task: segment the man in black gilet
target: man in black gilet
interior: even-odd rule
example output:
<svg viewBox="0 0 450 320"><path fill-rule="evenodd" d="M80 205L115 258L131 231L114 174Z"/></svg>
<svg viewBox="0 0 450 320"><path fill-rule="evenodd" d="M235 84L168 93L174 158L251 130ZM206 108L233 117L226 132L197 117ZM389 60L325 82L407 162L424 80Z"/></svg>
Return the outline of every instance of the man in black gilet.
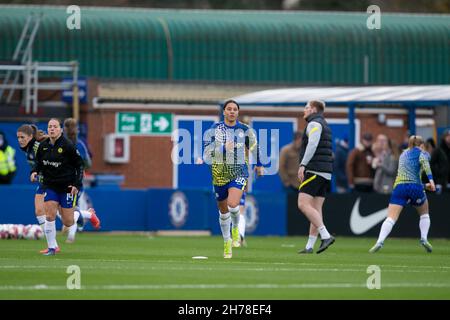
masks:
<svg viewBox="0 0 450 320"><path fill-rule="evenodd" d="M329 234L323 222L322 213L322 208L325 198L326 191L329 191L333 167L332 142L332 133L323 115L325 108L325 103L321 101L309 101L304 110L304 118L308 123L303 135L302 146L300 152L300 166L298 172L298 176L300 183L298 199L298 207L308 219L310 223L309 239L305 248L298 253L312 253L315 242L319 233L322 241L317 253L321 253L334 243L335 238Z"/></svg>

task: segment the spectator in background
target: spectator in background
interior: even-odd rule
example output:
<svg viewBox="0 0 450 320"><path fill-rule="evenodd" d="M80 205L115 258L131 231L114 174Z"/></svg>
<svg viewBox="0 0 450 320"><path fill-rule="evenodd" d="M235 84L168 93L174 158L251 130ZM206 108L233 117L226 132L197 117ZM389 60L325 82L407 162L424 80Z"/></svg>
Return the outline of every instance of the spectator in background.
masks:
<svg viewBox="0 0 450 320"><path fill-rule="evenodd" d="M279 161L279 174L285 190L286 194L298 194L298 188L300 183L298 179L298 172L300 160L299 156L302 139L302 133L298 131L294 133L293 142L283 147L280 152Z"/></svg>
<svg viewBox="0 0 450 320"><path fill-rule="evenodd" d="M370 133L365 133L362 138L362 143L350 152L346 165L346 171L348 180L349 188L358 192L372 192L373 190L374 169L372 167L372 161L374 157L372 149L372 142L373 138Z"/></svg>
<svg viewBox="0 0 450 320"><path fill-rule="evenodd" d="M436 185L439 189L441 184L443 190L448 190L447 184L450 182L450 128L444 131L441 141L440 146L433 151L431 158L430 164L433 175L435 178Z"/></svg>
<svg viewBox="0 0 450 320"><path fill-rule="evenodd" d="M374 190L379 193L387 194L391 194L397 171L398 163L398 159L393 152L392 143L385 134L379 134L376 139L375 145L378 152L372 162L372 167L375 171L374 182Z"/></svg>
<svg viewBox="0 0 450 320"><path fill-rule="evenodd" d="M340 139L336 139L336 146L333 165L333 173L336 178L336 189L337 193L343 193L347 192L348 188L348 184L346 172L346 164L349 152L348 138L344 137L346 138Z"/></svg>
<svg viewBox="0 0 450 320"><path fill-rule="evenodd" d="M425 152L426 150L429 154L431 156L433 152L436 148L436 146L435 142L433 138L428 138L425 143Z"/></svg>
<svg viewBox="0 0 450 320"><path fill-rule="evenodd" d="M16 173L15 154L15 149L9 145L4 132L0 131L0 184L11 184L14 177Z"/></svg>

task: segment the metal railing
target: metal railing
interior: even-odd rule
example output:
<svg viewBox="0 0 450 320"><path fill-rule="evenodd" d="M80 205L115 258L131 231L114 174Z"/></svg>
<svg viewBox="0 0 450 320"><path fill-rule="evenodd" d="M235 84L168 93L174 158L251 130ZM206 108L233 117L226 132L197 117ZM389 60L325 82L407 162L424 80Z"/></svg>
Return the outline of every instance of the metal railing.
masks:
<svg viewBox="0 0 450 320"><path fill-rule="evenodd" d="M29 60L23 65L0 65L0 71L14 72L18 73L22 72L23 76L23 82L19 83L15 81L11 83L6 83L0 84L0 91L8 90L13 91L18 90L22 90L26 93L23 98L23 102L26 114L36 114L38 109L38 94L39 90L68 90L72 89L73 97L73 117L78 120L79 118L79 105L78 70L79 66L77 61L65 62L32 62ZM39 72L72 72L72 82L39 82Z"/></svg>

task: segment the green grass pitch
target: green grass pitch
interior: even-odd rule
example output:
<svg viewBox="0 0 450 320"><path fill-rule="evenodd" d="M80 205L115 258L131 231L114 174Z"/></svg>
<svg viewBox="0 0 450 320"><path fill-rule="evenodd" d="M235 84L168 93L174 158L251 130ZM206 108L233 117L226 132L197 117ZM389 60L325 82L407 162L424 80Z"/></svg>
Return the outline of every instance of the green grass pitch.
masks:
<svg viewBox="0 0 450 320"><path fill-rule="evenodd" d="M174 299L178 300L191 299L259 299L450 299L450 240L431 239L434 249L430 255L420 246L417 239L388 239L383 249L374 255L367 252L376 239L337 237L336 243L322 254L298 255L297 251L305 244L306 237L248 237L248 248L234 248L232 259L223 259L223 243L221 237L155 237L143 235L114 235L106 233L79 233L75 244L64 244L65 237L58 234L58 240L62 248L62 253L50 257L42 256L37 252L45 246L45 241L17 240L0 240L0 299ZM71 274L66 271L72 264L80 267L81 290L69 290L66 285ZM366 271L371 264L380 267L380 289L367 289L367 280L373 274ZM207 260L193 260L192 256L208 256Z"/></svg>

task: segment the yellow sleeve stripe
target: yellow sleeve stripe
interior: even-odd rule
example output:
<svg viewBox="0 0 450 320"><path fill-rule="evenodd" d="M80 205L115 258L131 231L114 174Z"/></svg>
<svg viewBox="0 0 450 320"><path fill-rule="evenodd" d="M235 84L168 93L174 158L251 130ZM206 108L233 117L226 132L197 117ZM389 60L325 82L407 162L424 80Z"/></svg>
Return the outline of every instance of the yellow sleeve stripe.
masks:
<svg viewBox="0 0 450 320"><path fill-rule="evenodd" d="M249 149L250 149L251 152L255 147L257 144L257 142L256 142L252 145L251 145Z"/></svg>
<svg viewBox="0 0 450 320"><path fill-rule="evenodd" d="M313 176L307 179L306 181L302 182L300 186L299 185L299 190L304 186L313 180L317 177L317 175L313 175Z"/></svg>
<svg viewBox="0 0 450 320"><path fill-rule="evenodd" d="M72 206L73 207L77 206L76 205L77 197L77 193L74 197L73 203Z"/></svg>
<svg viewBox="0 0 450 320"><path fill-rule="evenodd" d="M309 136L314 132L318 130L318 127L314 127L309 133L308 136Z"/></svg>

